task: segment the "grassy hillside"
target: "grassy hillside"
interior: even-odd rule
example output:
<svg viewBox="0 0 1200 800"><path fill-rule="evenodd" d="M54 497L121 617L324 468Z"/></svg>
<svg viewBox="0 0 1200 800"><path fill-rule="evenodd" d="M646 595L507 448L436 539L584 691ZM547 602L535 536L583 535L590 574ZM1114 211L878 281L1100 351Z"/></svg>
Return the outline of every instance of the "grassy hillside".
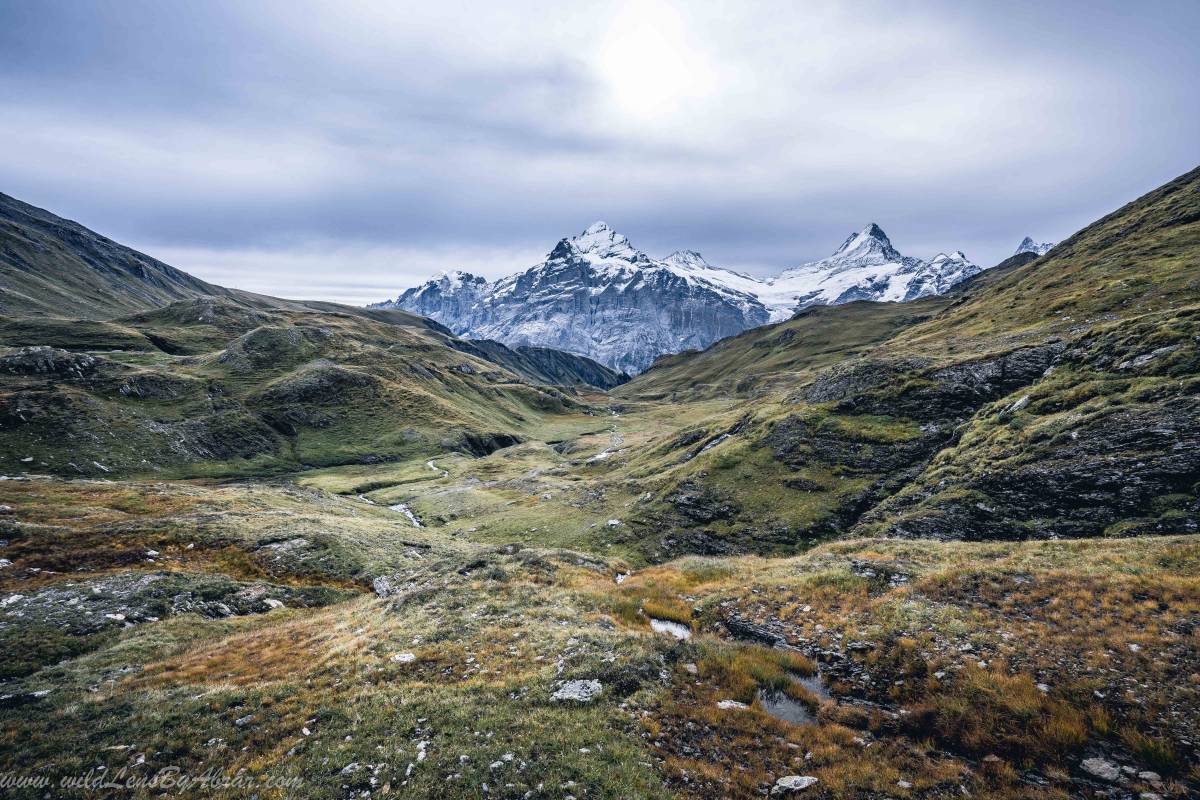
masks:
<svg viewBox="0 0 1200 800"><path fill-rule="evenodd" d="M96 320L166 304L177 300L205 296L227 296L229 292L99 235L78 224L0 193L0 313L8 317L35 315Z"/></svg>
<svg viewBox="0 0 1200 800"><path fill-rule="evenodd" d="M965 344L994 347L1056 335L1073 338L1089 328L1133 319L1146 313L1165 312L1195 304L1200 298L1200 168L1197 168L1113 212L1056 245L1050 253L1004 275L1003 279L968 294L950 310L902 337L908 345L930 351L952 352Z"/></svg>
<svg viewBox="0 0 1200 800"><path fill-rule="evenodd" d="M818 370L860 354L895 336L899 331L933 317L950 301L936 297L903 304L858 302L837 306L814 306L781 323L753 329L722 340L700 353L694 351L664 356L634 382L614 392L614 396L633 399L681 399L760 395L795 385Z"/></svg>
<svg viewBox="0 0 1200 800"><path fill-rule="evenodd" d="M519 440L544 415L578 411L580 404L557 389L533 386L495 364L453 348L452 337L421 318L399 313L381 317L326 311L258 310L224 300L201 299L181 302L102 325L101 334L121 349L81 351L77 330L35 319L26 326L11 321L2 335L18 340L50 342L0 352L0 471L31 469L69 475L164 474L259 474L310 465L387 460L446 451L485 452Z"/></svg>

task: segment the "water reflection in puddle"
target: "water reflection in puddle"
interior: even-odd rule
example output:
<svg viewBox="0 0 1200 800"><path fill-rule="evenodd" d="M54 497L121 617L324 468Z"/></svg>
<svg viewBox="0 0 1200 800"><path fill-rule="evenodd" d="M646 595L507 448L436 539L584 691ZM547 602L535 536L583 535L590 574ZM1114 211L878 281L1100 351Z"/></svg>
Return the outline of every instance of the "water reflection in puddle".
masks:
<svg viewBox="0 0 1200 800"><path fill-rule="evenodd" d="M817 720L815 714L805 705L780 691L772 689L759 689L756 695L757 702L764 711L780 720L794 724L815 724ZM818 674L806 677L794 676L796 681L821 701L830 700L831 696L818 671Z"/></svg>
<svg viewBox="0 0 1200 800"><path fill-rule="evenodd" d="M654 618L650 618L650 624L653 631L661 633L666 633L677 639L682 640L690 639L692 635L690 628L679 623L667 620L662 620Z"/></svg>
<svg viewBox="0 0 1200 800"><path fill-rule="evenodd" d="M819 671L811 676L795 676L796 681L822 701L831 700L832 696L825 685L824 680Z"/></svg>
<svg viewBox="0 0 1200 800"><path fill-rule="evenodd" d="M759 706L770 715L786 722L794 724L812 724L816 722L815 716L801 703L791 698L782 692L771 689L759 689L756 696Z"/></svg>

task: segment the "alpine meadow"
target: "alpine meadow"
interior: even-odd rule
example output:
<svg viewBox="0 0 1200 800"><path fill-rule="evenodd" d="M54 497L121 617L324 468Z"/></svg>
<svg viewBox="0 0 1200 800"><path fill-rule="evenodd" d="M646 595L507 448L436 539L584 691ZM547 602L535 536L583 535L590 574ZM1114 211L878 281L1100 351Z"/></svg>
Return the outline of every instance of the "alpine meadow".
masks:
<svg viewBox="0 0 1200 800"><path fill-rule="evenodd" d="M1195 5L1054 2L1005 10L974 3L646 4L284 4L0 3L0 142L0 312L0 794L7 798L429 798L615 800L661 798L1159 800L1200 796L1200 169L1197 157Z"/></svg>

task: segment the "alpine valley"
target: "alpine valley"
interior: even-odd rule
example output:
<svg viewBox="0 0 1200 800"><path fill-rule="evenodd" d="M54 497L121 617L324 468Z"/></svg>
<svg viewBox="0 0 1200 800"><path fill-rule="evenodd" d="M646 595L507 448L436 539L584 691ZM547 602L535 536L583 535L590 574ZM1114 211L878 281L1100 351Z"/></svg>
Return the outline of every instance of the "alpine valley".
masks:
<svg viewBox="0 0 1200 800"><path fill-rule="evenodd" d="M213 285L44 210L0 194L0 777L5 797L526 798L1170 799L1200 796L1200 167L1118 208L1052 247L1026 240L1011 258L986 271L957 252L926 261L901 255L875 224L849 237L831 257L762 280L715 267L690 250L654 260L601 222L557 244L542 264L495 282L451 272L376 308L280 299Z"/></svg>
<svg viewBox="0 0 1200 800"><path fill-rule="evenodd" d="M371 307L404 309L434 319L460 335L497 340L515 346L541 345L587 356L615 370L633 374L646 370L658 356L690 349L702 349L723 338L770 322L788 319L794 312L816 305L835 305L859 300L906 301L945 293L950 287L983 271L961 252L940 253L928 262L899 254L881 228L873 223L847 238L830 258L794 267L766 281L709 264L697 251L678 251L660 260L651 258L603 222L596 222L579 235L561 240L541 264L493 283L463 271L444 272L422 285ZM1034 245L1027 237L1017 252L1046 253L1052 245Z"/></svg>

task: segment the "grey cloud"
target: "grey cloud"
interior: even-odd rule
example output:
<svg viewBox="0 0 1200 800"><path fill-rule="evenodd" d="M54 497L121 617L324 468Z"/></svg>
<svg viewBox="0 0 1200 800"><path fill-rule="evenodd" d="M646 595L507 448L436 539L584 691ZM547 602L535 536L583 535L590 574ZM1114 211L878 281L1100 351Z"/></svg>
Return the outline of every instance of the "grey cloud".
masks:
<svg viewBox="0 0 1200 800"><path fill-rule="evenodd" d="M0 2L0 189L128 241L203 277L261 291L364 301L386 296L439 268L469 267L493 277L528 265L558 240L603 217L652 254L699 248L714 262L763 274L831 252L849 230L877 220L903 251L923 256L958 247L983 264L1005 258L1023 235L1054 240L1195 164L1200 117L1193 95L1200 57L1189 36L1200 24L1200 6L1163 2L1137 10L1115 2L993 8L958 3L759 4L647 3L385 4L349 8L335 3Z"/></svg>

